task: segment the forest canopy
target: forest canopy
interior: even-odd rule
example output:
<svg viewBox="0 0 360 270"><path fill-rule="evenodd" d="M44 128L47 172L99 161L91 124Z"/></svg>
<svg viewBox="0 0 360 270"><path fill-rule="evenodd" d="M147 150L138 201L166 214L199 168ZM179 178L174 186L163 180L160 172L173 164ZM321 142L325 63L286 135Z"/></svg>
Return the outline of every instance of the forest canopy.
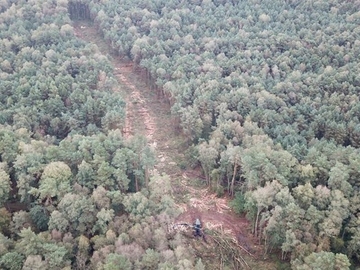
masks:
<svg viewBox="0 0 360 270"><path fill-rule="evenodd" d="M284 259L290 256L293 269L317 268L344 269L349 266L347 260L359 262L360 247L359 242L360 143L359 62L359 1L256 1L224 1L220 0L186 1L125 1L119 6L116 1L97 2L89 1L90 15L108 41L122 55L128 56L137 65L146 70L153 89L170 102L173 114L180 122L184 133L193 144L196 158L201 165L208 184L237 195L244 204L239 206L253 223L253 234L263 240L267 250L280 249ZM312 260L317 252L321 258L319 263ZM330 266L324 261L333 261Z"/></svg>
<svg viewBox="0 0 360 270"><path fill-rule="evenodd" d="M168 236L164 225L178 214L172 198L158 189L171 190L169 176L155 174L147 180L147 170L155 163L154 154L142 136L125 139L122 133L125 114L125 102L114 90L117 86L109 60L92 44L87 44L75 36L71 19L91 20L117 53L132 60L137 67L146 71L149 87L170 104L174 123L179 123L189 143L189 159L202 168L206 182L220 194L227 192L234 197L234 209L247 215L252 224L252 232L265 247L265 252L280 251L281 258L290 260L293 269L345 269L360 263L360 105L359 98L360 76L360 1L264 0L235 1L219 0L121 0L96 1L88 0L5 0L0 2L0 214L0 267L7 269L117 269L204 269L201 260L196 260L195 250L185 248L183 239L178 235ZM138 155L145 148L147 155Z"/></svg>
<svg viewBox="0 0 360 270"><path fill-rule="evenodd" d="M174 264L181 263L189 265L197 264L191 250L175 250L181 246L181 239L172 239L174 248L170 249L165 233L166 221L176 214L172 199L164 191L162 199L158 199L159 192L152 182L160 183L162 188L169 184L167 176L154 175L149 177L148 171L155 163L154 154L144 137L137 135L126 139L123 133L125 121L125 102L117 90L119 86L113 75L113 68L108 58L100 53L96 45L87 43L77 37L70 19L68 1L57 0L9 1L0 2L0 111L0 269L113 269L117 267L124 269L139 269L165 264L168 258ZM145 230L147 238L139 237Z"/></svg>

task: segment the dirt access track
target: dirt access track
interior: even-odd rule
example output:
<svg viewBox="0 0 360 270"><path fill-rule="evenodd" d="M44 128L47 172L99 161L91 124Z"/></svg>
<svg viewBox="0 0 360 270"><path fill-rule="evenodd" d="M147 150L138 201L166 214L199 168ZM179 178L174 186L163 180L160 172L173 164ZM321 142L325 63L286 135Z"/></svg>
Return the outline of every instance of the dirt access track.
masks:
<svg viewBox="0 0 360 270"><path fill-rule="evenodd" d="M201 220L204 231L209 230L220 231L233 239L240 245L250 251L252 257L256 258L262 253L255 240L249 232L249 222L243 217L236 216L228 206L229 198L218 198L204 186L198 188L193 184L203 178L201 170L181 170L177 164L180 160L184 159L181 136L176 132L170 112L170 108L167 102L158 98L158 96L147 87L145 73L139 69L135 69L132 62L117 55L114 51L103 39L97 30L91 23L81 21L74 24L75 35L88 42L96 44L101 54L107 55L114 67L114 74L119 84L119 90L127 104L126 109L126 120L124 132L125 136L130 137L136 134L145 135L155 151L158 158L155 168L160 174L164 173L170 176L178 204L182 212L173 224L182 223L192 224L197 217Z"/></svg>

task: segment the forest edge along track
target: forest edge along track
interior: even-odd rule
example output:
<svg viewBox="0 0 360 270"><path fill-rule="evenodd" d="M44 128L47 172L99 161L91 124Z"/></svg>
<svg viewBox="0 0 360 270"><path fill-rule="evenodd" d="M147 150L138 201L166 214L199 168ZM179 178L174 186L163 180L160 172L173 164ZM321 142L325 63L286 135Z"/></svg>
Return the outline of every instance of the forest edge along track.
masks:
<svg viewBox="0 0 360 270"><path fill-rule="evenodd" d="M187 202L179 202L178 206L182 212L174 222L174 224L180 223L191 224L197 219L202 221L201 230L214 231L228 236L231 241L248 256L260 258L262 254L262 247L256 244L256 240L249 232L249 223L246 218L237 216L228 206L229 198L219 198L207 188L198 188L191 185L190 181L199 181L190 176L202 174L198 169L187 169L181 171L176 162L183 157L181 146L177 143L178 139L171 117L169 105L163 101L147 87L143 72L139 69L135 69L132 62L115 54L113 49L103 40L98 31L90 22L80 21L73 24L76 36L90 43L96 44L100 52L104 55L110 55L110 60L114 68L114 74L119 84L119 91L127 102L124 132L125 137L141 134L147 137L148 141L155 149L158 159L155 168L160 174L164 173L170 176L177 189L182 189L180 193L185 195Z"/></svg>

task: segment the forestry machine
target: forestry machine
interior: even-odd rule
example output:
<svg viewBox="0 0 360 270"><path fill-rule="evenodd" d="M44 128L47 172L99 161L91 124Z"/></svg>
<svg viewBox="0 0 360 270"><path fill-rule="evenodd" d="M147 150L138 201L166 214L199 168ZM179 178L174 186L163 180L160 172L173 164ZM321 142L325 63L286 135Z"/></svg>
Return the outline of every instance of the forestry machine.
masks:
<svg viewBox="0 0 360 270"><path fill-rule="evenodd" d="M173 227L173 229L178 229L176 228L183 227L192 228L193 230L193 234L196 238L197 236L201 237L204 236L202 229L202 227L201 222L199 218L196 218L195 222L192 224L185 223L175 224Z"/></svg>

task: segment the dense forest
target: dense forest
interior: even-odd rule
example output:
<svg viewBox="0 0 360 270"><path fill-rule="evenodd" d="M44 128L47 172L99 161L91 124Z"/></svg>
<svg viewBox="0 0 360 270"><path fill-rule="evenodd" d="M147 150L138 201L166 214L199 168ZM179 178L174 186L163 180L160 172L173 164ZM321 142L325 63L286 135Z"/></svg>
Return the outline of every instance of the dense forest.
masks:
<svg viewBox="0 0 360 270"><path fill-rule="evenodd" d="M166 222L177 214L170 196L170 182L167 176L153 175L148 179L147 171L155 163L154 154L143 137L137 136L127 139L122 134L125 104L120 95L113 91L117 86L112 74L112 67L106 57L100 54L96 46L87 44L76 37L70 19L68 2L43 0L23 1L1 1L0 28L0 46L1 50L0 65L0 107L0 269L153 269L158 266L168 270L171 265L179 265L179 269L189 269L198 264L190 250L182 247L182 239L174 235L170 239L166 234Z"/></svg>
<svg viewBox="0 0 360 270"><path fill-rule="evenodd" d="M284 259L290 257L293 269L347 269L350 260L355 263L360 259L360 203L359 199L360 159L360 106L358 94L360 85L359 66L360 3L356 1L206 1L123 1L120 6L116 1L89 2L90 16L102 31L105 39L121 54L126 55L147 71L150 85L171 103L173 116L182 124L184 134L193 142L192 158L201 163L208 184L236 195L235 208L240 212L246 212L253 225L253 233L265 244L267 252L279 248Z"/></svg>
<svg viewBox="0 0 360 270"><path fill-rule="evenodd" d="M125 112L125 101L113 90L118 86L108 59L100 54L97 47L75 37L71 19L91 20L117 53L132 60L138 69L145 71L149 87L160 97L170 103L174 125L180 125L181 131L188 141L187 166L201 166L207 185L220 195L226 193L233 197L232 206L237 213L245 213L252 224L252 233L264 247L265 253L278 252L283 260L289 260L293 269L347 269L360 263L360 62L360 2L355 0L262 0L235 1L217 0L109 0L105 1L85 0L2 0L0 4L0 126L0 267L9 269L205 269L203 264L186 245L180 234L167 235L165 224L179 213L171 196L171 181L168 176L154 174L149 179L147 171L155 164L155 154L142 136L126 138L122 134Z"/></svg>

